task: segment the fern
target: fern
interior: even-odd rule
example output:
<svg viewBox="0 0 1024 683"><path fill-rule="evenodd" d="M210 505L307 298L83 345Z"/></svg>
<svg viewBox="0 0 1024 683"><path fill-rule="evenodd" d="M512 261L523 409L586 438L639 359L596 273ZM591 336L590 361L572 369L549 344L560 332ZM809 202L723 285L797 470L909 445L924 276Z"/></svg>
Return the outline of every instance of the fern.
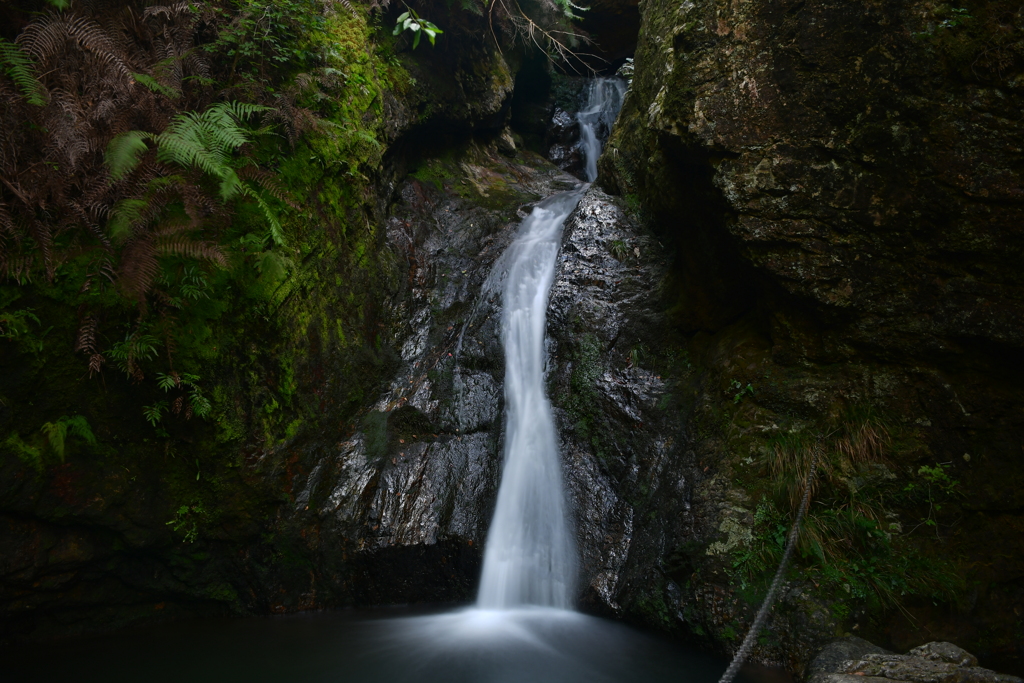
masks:
<svg viewBox="0 0 1024 683"><path fill-rule="evenodd" d="M201 378L197 375L189 373L179 374L173 371L169 374L158 373L157 378L158 386L166 392L176 388L189 391L189 404L186 410L186 420L193 414L205 419L212 410L212 404L203 394L202 389L197 385ZM160 401L152 406L144 407L144 412L151 423L155 426L162 416L162 411L166 410L168 406L167 401ZM175 414L180 413L183 402L182 396L178 396L172 404L171 411Z"/></svg>
<svg viewBox="0 0 1024 683"><path fill-rule="evenodd" d="M23 51L20 47L0 38L0 67L10 76L22 93L26 101L35 106L43 106L47 103L46 90L36 77L34 71L34 63L31 57Z"/></svg>
<svg viewBox="0 0 1024 683"><path fill-rule="evenodd" d="M32 22L16 40L28 53L41 61L59 55L65 50L67 40L73 40L76 44L94 54L97 59L111 67L123 78L131 79L131 73L119 55L110 35L97 23L85 17L50 13L41 21Z"/></svg>
<svg viewBox="0 0 1024 683"><path fill-rule="evenodd" d="M62 462L64 461L66 440L69 434L82 439L91 445L96 445L96 439L85 417L78 415L72 416L62 416L57 421L44 423L41 429L45 436L51 448Z"/></svg>
<svg viewBox="0 0 1024 683"><path fill-rule="evenodd" d="M132 227L148 210L150 206L148 199L130 198L117 202L112 209L108 220L107 227L110 238L116 244L122 243L131 235Z"/></svg>
<svg viewBox="0 0 1024 683"><path fill-rule="evenodd" d="M276 214L261 192L241 179L235 167L234 152L251 141L252 134L239 124L255 114L268 111L269 107L234 101L215 103L203 112L188 112L177 115L162 133L156 134L136 130L120 134L111 141L106 150L105 160L115 181L119 180L136 168L148 148L147 141L153 141L157 147L157 160L187 168L196 168L220 180L220 195L224 203L239 196L244 196L254 200L268 224L273 241L279 246L285 243L283 229ZM125 200L111 213L110 234L125 234L128 227L141 215L142 207L138 200ZM210 259L223 262L223 256Z"/></svg>
<svg viewBox="0 0 1024 683"><path fill-rule="evenodd" d="M146 74L138 73L133 73L132 75L136 81L150 90L155 93L172 99L177 99L181 96L181 92L173 88L167 86L161 83L155 78Z"/></svg>
<svg viewBox="0 0 1024 683"><path fill-rule="evenodd" d="M154 428L162 418L163 414L167 409L168 405L167 401L160 401L150 406L143 406L143 413L145 417Z"/></svg>
<svg viewBox="0 0 1024 683"><path fill-rule="evenodd" d="M130 377L137 377L141 374L137 364L139 360L151 360L156 356L159 340L151 335L136 332L128 334L124 341L115 343L106 353L120 370Z"/></svg>
<svg viewBox="0 0 1024 683"><path fill-rule="evenodd" d="M110 170L111 177L115 182L136 168L142 155L149 149L146 143L146 139L152 139L153 135L142 131L132 130L115 136L108 145L105 155L105 162Z"/></svg>
<svg viewBox="0 0 1024 683"><path fill-rule="evenodd" d="M17 433L13 433L1 444L14 453L20 460L33 467L36 471L41 473L44 465L43 460L43 454L40 448L25 442Z"/></svg>

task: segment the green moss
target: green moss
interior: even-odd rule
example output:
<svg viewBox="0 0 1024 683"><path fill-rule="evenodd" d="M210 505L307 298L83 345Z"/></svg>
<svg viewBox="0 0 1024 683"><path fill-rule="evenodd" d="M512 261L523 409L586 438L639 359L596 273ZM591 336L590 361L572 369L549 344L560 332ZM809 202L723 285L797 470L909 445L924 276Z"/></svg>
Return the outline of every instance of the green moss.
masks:
<svg viewBox="0 0 1024 683"><path fill-rule="evenodd" d="M643 617L645 621L665 629L670 629L673 625L672 612L665 600L664 593L664 586L660 584L644 594L631 606L634 611Z"/></svg>

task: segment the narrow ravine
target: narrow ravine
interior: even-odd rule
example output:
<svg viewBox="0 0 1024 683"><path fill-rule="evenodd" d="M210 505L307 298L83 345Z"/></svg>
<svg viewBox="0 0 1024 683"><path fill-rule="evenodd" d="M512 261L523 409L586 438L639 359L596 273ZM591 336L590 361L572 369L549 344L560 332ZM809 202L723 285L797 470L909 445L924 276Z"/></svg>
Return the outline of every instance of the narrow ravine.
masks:
<svg viewBox="0 0 1024 683"><path fill-rule="evenodd" d="M41 668L54 680L66 680L85 670L95 679L111 680L112 665L124 651L139 653L133 663L118 665L131 679L220 681L228 671L231 679L375 682L556 683L677 682L681 671L691 683L713 683L726 664L682 646L576 610L581 556L593 552L593 535L582 529L578 540L573 532L573 514L563 479L580 484L575 472L565 468L556 422L547 392L550 351L547 329L550 293L560 275L563 226L577 208L595 190L582 183L566 192L569 176L562 176L519 224L509 245L492 265L480 296L466 293L467 308L475 296L489 305L501 293L500 336L505 358L502 471L493 518L490 522L477 601L472 606L435 612L401 609L310 613L273 619L214 622L198 628L185 622L137 633L115 635L81 644L66 662L53 660ZM451 406L456 435L424 445L398 439L397 457L370 464L364 434L339 444L337 487L321 504L345 520L351 512L333 502L356 497L359 491L374 491L370 544L422 542L436 548L441 534L430 516L441 488L458 489L466 501L476 494L484 505L493 480L483 460L493 463L495 450L472 444L488 438L476 413L482 405L498 412L501 395L481 378L479 349L486 315L465 319L465 328L479 327L444 355L455 369L460 352L467 364L465 393L455 392L466 405ZM587 155L597 155L612 120L623 90L619 87L591 87L591 100L580 116L581 146ZM429 407L418 393L385 396L382 407L404 405L407 414ZM17 670L41 671L39 652L28 648L15 663ZM403 347L413 367L429 347L424 340ZM482 463L472 465L455 457L460 447L478 449ZM307 489L298 493L296 506L315 505L313 476ZM416 564L415 573L450 564L445 556L436 564ZM168 658L166 642L180 642ZM359 526L332 528L339 535ZM384 472L371 488L373 472Z"/></svg>

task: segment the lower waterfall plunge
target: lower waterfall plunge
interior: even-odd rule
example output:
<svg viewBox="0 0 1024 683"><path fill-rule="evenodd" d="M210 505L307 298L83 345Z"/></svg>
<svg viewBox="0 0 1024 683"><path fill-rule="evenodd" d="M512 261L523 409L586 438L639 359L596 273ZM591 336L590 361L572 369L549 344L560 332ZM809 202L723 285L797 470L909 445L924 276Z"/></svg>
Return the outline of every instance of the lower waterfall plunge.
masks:
<svg viewBox="0 0 1024 683"><path fill-rule="evenodd" d="M503 609L525 605L538 605L569 609L573 604L576 565L574 541L567 518L557 440L551 405L544 390L546 312L563 223L580 199L580 191L553 196L541 204L523 221L518 237L505 254L509 269L504 291L502 329L506 360L505 388L506 420L505 464L493 519L485 548L484 563L477 605L485 609Z"/></svg>

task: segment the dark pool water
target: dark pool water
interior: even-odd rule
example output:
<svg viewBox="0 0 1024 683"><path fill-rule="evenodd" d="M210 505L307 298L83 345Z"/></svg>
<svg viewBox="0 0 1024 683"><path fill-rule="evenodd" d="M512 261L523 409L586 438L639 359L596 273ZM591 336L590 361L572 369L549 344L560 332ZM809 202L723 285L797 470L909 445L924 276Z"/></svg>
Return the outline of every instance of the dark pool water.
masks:
<svg viewBox="0 0 1024 683"><path fill-rule="evenodd" d="M547 609L495 612L468 610L413 615L395 610L327 612L260 618L179 622L100 637L25 646L0 651L0 681L188 682L266 681L400 683L657 683L662 682L715 683L728 663L663 639L640 632L621 624L576 613ZM761 683L748 677L745 683Z"/></svg>

